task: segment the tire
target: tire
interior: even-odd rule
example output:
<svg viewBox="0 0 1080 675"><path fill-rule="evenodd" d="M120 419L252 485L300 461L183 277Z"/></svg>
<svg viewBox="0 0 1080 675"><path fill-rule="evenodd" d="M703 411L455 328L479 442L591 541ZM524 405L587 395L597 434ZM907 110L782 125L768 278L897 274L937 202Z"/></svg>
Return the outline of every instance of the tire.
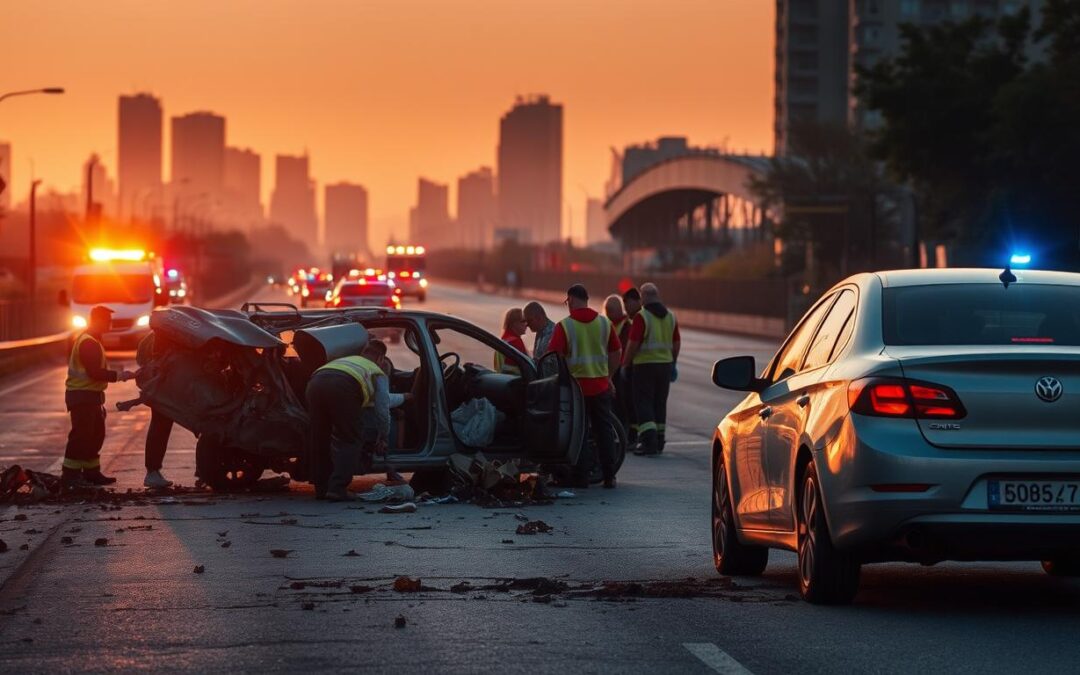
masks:
<svg viewBox="0 0 1080 675"><path fill-rule="evenodd" d="M627 439L626 432L617 416L612 410L606 417L615 436L614 467L614 472L616 476L625 459L627 447ZM603 473L598 461L594 461L589 474L589 483L598 484L603 481ZM593 445L591 456L597 458L595 444L590 433L587 442Z"/></svg>
<svg viewBox="0 0 1080 675"><path fill-rule="evenodd" d="M1048 575L1056 577L1076 577L1080 576L1080 554L1066 555L1056 558L1042 561L1042 568Z"/></svg>
<svg viewBox="0 0 1080 675"><path fill-rule="evenodd" d="M201 481L217 492L238 492L247 490L254 486L261 477L266 466L261 461L235 449L222 447L216 440L204 435L196 443L196 474Z"/></svg>
<svg viewBox="0 0 1080 675"><path fill-rule="evenodd" d="M768 547L742 544L738 538L725 467L721 456L716 463L712 493L712 533L714 564L718 573L727 576L760 576L768 564L769 551Z"/></svg>
<svg viewBox="0 0 1080 675"><path fill-rule="evenodd" d="M851 604L858 590L861 564L852 556L835 548L832 542L825 516L822 497L815 464L812 460L803 472L802 489L798 496L798 567L801 597L812 604L834 605Z"/></svg>

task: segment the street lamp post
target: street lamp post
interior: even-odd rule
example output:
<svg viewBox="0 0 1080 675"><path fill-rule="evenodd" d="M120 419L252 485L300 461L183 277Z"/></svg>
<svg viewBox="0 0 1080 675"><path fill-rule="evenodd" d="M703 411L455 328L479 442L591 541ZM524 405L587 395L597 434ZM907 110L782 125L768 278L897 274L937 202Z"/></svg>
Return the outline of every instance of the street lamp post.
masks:
<svg viewBox="0 0 1080 675"><path fill-rule="evenodd" d="M36 300L36 191L41 182L41 179L36 179L31 182L31 187L29 209L29 235L28 290L31 301Z"/></svg>
<svg viewBox="0 0 1080 675"><path fill-rule="evenodd" d="M10 92L0 95L0 101L11 97L35 94L53 94L53 95L66 93L63 87L48 87L47 88L43 88Z"/></svg>

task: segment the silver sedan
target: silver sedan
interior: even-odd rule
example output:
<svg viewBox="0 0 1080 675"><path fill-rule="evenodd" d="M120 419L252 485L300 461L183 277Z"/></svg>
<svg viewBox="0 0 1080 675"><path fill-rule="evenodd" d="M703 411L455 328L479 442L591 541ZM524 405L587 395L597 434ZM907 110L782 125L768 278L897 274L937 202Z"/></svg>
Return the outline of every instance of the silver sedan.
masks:
<svg viewBox="0 0 1080 675"><path fill-rule="evenodd" d="M856 596L861 564L888 561L934 563L945 560L1039 560L1050 575L1080 575L1080 274L1010 270L896 270L853 276L834 287L810 309L760 375L751 356L726 359L714 364L714 384L749 393L717 426L713 444L713 537L715 566L725 575L758 575L765 569L770 547L797 551L801 595L814 603L848 603Z"/></svg>

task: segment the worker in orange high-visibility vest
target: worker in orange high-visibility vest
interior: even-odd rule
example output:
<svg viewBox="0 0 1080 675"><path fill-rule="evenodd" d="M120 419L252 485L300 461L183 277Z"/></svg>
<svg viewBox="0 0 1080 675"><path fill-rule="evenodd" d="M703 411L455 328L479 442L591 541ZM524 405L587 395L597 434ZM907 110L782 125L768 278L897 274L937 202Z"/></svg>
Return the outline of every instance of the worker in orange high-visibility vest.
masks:
<svg viewBox="0 0 1080 675"><path fill-rule="evenodd" d="M104 306L96 306L91 310L86 330L76 337L69 358L65 397L65 404L71 419L71 426L62 467L61 487L66 491L95 487L115 483L116 479L102 474L100 466L100 454L105 438L105 391L109 383L135 378L134 372L110 370L101 338L111 327L112 310Z"/></svg>
<svg viewBox="0 0 1080 675"><path fill-rule="evenodd" d="M565 356L570 373L578 382L585 400L585 405L598 456L594 458L587 444L578 463L574 484L578 488L588 488L589 476L594 459L601 466L604 488L616 488L614 463L615 443L611 422L613 403L613 386L610 378L620 360L621 348L617 335L609 320L588 307L588 291L582 284L575 284L568 289L566 302L571 314L557 324L548 349Z"/></svg>

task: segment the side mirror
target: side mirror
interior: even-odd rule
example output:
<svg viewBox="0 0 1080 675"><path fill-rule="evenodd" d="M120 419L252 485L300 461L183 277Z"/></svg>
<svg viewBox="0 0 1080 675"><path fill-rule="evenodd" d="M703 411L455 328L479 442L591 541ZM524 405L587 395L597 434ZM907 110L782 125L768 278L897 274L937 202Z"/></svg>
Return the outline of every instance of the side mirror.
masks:
<svg viewBox="0 0 1080 675"><path fill-rule="evenodd" d="M68 294L66 290L62 289L58 292L57 301L60 306L66 307L70 306L70 302Z"/></svg>
<svg viewBox="0 0 1080 675"><path fill-rule="evenodd" d="M761 391L763 383L755 375L756 369L754 356L739 356L720 360L714 363L712 374L713 383L719 387L739 391Z"/></svg>

